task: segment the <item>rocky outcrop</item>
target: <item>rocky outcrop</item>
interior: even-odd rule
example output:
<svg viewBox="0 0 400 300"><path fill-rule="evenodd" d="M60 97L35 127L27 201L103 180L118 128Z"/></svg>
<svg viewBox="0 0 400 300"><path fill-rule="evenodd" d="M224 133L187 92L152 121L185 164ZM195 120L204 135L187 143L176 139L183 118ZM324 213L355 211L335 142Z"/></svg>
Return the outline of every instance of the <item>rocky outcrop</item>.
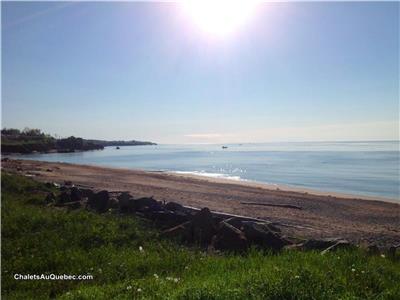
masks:
<svg viewBox="0 0 400 300"><path fill-rule="evenodd" d="M274 223L248 217L234 216L228 214L211 212L207 207L200 210L184 206L175 202L164 203L151 197L134 198L127 192L109 192L105 190L96 192L91 189L74 186L71 182L65 182L57 196L50 192L46 197L45 202L70 209L78 209L84 206L99 213L103 213L109 210L117 211L124 214L134 214L151 220L163 230L161 236L179 239L183 242L193 244L213 250L232 251L243 251L253 246L274 251L279 251L283 249L314 250L322 251L322 254L351 246L347 240L339 238L312 239L300 241L294 238L284 236L279 227ZM389 255L396 252L398 247L389 250ZM52 183L51 187L59 187ZM374 248L369 252L374 252Z"/></svg>

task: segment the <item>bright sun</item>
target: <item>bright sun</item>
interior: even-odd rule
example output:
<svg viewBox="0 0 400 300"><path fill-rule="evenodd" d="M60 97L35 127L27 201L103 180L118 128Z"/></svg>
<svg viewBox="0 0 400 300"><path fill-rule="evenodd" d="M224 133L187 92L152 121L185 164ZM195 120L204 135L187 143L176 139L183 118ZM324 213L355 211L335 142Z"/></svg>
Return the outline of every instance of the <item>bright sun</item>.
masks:
<svg viewBox="0 0 400 300"><path fill-rule="evenodd" d="M217 36L225 36L235 32L243 25L244 25L255 9L257 2L252 0L216 0L212 1L208 0L190 0L182 2L182 4L185 12L199 28L209 34Z"/></svg>

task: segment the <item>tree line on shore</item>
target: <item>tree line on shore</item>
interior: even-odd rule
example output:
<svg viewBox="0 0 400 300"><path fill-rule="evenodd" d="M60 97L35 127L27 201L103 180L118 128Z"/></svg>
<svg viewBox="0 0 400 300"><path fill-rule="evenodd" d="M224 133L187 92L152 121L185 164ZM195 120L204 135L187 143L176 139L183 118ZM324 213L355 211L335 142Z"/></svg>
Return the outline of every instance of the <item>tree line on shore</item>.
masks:
<svg viewBox="0 0 400 300"><path fill-rule="evenodd" d="M95 150L102 150L106 146L140 145L154 145L154 143L137 141L118 141L90 140L72 136L65 138L57 138L43 132L39 129L26 128L22 130L11 128L3 128L1 131L1 153L20 153L24 154L36 152L40 152L44 153L51 152L69 152Z"/></svg>

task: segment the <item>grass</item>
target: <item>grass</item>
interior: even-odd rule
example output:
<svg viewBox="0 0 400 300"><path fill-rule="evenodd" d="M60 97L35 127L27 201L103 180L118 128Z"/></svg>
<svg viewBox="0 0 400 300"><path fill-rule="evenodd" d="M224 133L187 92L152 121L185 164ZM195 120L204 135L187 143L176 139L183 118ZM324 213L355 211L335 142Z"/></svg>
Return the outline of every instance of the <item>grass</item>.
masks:
<svg viewBox="0 0 400 300"><path fill-rule="evenodd" d="M101 215L82 210L78 211L69 211L46 206L43 200L46 193L52 189L25 177L2 173L2 188L2 298L7 299L46 299L50 298L69 299L400 299L400 263L398 257L391 259L379 256L370 256L360 250L344 250L325 255L315 252L284 251L278 255L253 249L242 255L229 254L209 255L196 248L188 248L178 243L160 238L157 229L150 223L132 216L121 216L111 212ZM53 281L49 280L23 281L14 279L16 274L93 274L93 280L83 281Z"/></svg>

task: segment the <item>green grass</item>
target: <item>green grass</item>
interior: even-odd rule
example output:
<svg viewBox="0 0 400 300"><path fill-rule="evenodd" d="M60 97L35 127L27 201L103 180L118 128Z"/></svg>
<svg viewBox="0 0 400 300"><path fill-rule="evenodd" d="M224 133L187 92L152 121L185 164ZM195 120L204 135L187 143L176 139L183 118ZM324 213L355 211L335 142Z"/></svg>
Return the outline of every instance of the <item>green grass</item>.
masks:
<svg viewBox="0 0 400 300"><path fill-rule="evenodd" d="M360 250L339 251L325 255L315 252L286 251L279 254L273 254L254 249L243 255L227 254L209 255L199 249L189 248L159 237L159 231L150 223L132 216L120 216L112 212L100 215L85 211L69 211L45 206L44 196L50 189L27 178L2 173L2 299L44 299L56 297L60 299L347 299L400 299L400 263L398 258L392 259L368 255ZM88 281L20 281L13 278L14 274L92 274L94 278Z"/></svg>

